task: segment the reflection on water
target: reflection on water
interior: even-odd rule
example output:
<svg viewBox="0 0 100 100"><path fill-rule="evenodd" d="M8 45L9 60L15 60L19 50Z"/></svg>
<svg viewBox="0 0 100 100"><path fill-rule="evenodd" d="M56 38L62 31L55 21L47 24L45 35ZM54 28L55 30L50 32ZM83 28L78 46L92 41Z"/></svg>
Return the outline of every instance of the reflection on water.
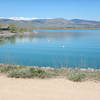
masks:
<svg viewBox="0 0 100 100"><path fill-rule="evenodd" d="M68 31L63 30L49 31L41 30L37 31L35 31L34 34L29 35L11 36L13 37L0 38L0 63L8 63L13 64L28 65L43 66L60 67L82 67L86 68L89 67L96 68L100 68L100 30L66 30Z"/></svg>

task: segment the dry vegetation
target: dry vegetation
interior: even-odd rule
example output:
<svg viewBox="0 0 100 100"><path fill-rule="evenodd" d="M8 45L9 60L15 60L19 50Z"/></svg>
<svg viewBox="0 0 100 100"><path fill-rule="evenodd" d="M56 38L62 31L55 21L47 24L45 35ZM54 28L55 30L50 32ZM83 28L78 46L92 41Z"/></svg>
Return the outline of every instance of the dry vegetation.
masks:
<svg viewBox="0 0 100 100"><path fill-rule="evenodd" d="M77 82L81 81L90 80L100 81L100 70L92 69L86 69L84 70L80 69L64 68L55 69L51 68L35 67L24 66L14 65L7 65L1 64L0 67L0 73L2 73L8 76L8 77L17 78L43 78L41 79L46 78L52 78L63 77L72 81L76 81Z"/></svg>

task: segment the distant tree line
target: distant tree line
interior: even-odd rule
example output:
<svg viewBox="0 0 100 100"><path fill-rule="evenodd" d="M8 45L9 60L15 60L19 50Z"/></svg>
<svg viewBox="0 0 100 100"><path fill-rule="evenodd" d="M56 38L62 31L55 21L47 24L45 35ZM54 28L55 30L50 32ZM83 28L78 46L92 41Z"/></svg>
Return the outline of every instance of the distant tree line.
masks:
<svg viewBox="0 0 100 100"><path fill-rule="evenodd" d="M8 31L13 33L18 32L25 32L29 31L25 28L21 28L20 26L20 28L15 25L16 24L11 24L7 26L3 24L0 23L0 31Z"/></svg>
<svg viewBox="0 0 100 100"><path fill-rule="evenodd" d="M11 32L26 32L28 30L25 28L19 28L14 24L12 24L8 26L8 30Z"/></svg>

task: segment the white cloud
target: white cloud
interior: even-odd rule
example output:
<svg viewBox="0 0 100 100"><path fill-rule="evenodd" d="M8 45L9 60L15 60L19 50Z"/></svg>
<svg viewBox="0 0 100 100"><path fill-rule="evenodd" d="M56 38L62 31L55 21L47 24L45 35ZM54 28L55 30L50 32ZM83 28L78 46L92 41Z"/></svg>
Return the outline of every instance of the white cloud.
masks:
<svg viewBox="0 0 100 100"><path fill-rule="evenodd" d="M22 17L7 17L9 18L5 17L0 17L0 19L5 19L18 20L26 20L26 21L38 19L53 19L51 18L34 18L36 17L32 18Z"/></svg>

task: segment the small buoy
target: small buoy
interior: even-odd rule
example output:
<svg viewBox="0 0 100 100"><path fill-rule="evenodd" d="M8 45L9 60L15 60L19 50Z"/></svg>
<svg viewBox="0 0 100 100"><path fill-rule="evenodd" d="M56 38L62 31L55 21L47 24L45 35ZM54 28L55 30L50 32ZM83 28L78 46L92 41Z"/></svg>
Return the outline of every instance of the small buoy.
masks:
<svg viewBox="0 0 100 100"><path fill-rule="evenodd" d="M62 48L66 47L64 46L63 44Z"/></svg>
<svg viewBox="0 0 100 100"><path fill-rule="evenodd" d="M50 42L50 40L47 41Z"/></svg>
<svg viewBox="0 0 100 100"><path fill-rule="evenodd" d="M62 45L61 48L64 48L66 46Z"/></svg>

